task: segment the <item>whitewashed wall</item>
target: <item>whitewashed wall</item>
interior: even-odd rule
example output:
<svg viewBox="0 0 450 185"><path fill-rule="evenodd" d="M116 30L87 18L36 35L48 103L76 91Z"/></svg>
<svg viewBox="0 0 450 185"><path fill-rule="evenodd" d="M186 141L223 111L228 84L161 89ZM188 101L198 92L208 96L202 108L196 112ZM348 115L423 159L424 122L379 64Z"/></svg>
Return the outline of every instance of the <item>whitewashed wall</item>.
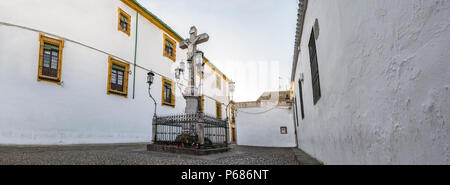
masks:
<svg viewBox="0 0 450 185"><path fill-rule="evenodd" d="M238 108L236 114L236 141L238 145L268 147L296 147L295 132L293 122L292 109L284 107L278 107L274 109L271 107L258 107L256 108ZM281 134L280 127L287 127L287 134ZM251 113L260 113L271 109L272 110L263 114L248 114Z"/></svg>
<svg viewBox="0 0 450 185"><path fill-rule="evenodd" d="M206 64L204 68L204 79L202 80L203 88L204 88L202 93L205 97L204 98L204 113L211 116L216 117L216 101L221 103L221 111L222 119L227 119L227 114L230 115L231 104L227 111L227 106L230 102L228 87L228 81L223 78L223 75L216 70L213 70L210 65ZM219 75L221 79L220 90L216 85L216 75ZM229 127L228 134L229 132L228 140L230 143L231 139L231 125L230 127L231 118L228 123ZM200 79L200 76L196 77Z"/></svg>
<svg viewBox="0 0 450 185"><path fill-rule="evenodd" d="M13 24L57 35L103 51L103 53L67 40L63 51L62 70L62 85L36 80L37 76L39 43L39 32L16 27L0 25L0 77L3 86L0 98L0 144L35 144L39 145L56 144L113 143L151 142L151 128L154 105L148 95L148 86L146 82L147 73L150 69L174 81L174 62L163 56L163 36L164 32L140 15L139 19L137 64L143 68L136 68L136 78L135 99L132 98L133 74L129 75L128 98L114 95L107 95L108 56L113 55L131 63L134 62L134 45L136 37L136 12L118 0L75 1L69 0L17 0L0 2L0 22ZM176 108L161 106L161 76L156 75L151 91L157 102L157 113L161 115L184 112L185 102L178 87L176 93ZM117 30L118 7L132 16L130 36ZM177 61L185 58L186 52L177 47ZM129 65L132 72L134 65Z"/></svg>
<svg viewBox="0 0 450 185"><path fill-rule="evenodd" d="M203 94L209 97L208 99L220 102L224 104L228 104L230 100L229 101L228 90L228 83L229 82L224 79L222 74L212 69L210 65L205 65L204 70L204 78L202 82L204 88L203 90ZM221 80L220 89L216 87L216 75L220 76ZM222 110L225 110L225 107L222 107ZM214 109L214 115L215 113L215 107ZM215 106L215 101L214 103L214 108ZM221 114L224 115L226 114Z"/></svg>
<svg viewBox="0 0 450 185"><path fill-rule="evenodd" d="M301 50L294 89L298 101L298 73L304 73L305 79L303 87L304 106L306 117L299 122L298 133L299 147L326 164L450 164L450 25L450 1L434 0L421 1L417 0L371 0L367 1L351 0L330 1L326 0L310 0L308 6L301 44ZM316 17L319 23L320 33L317 42L318 61L322 96L317 105L313 105L308 46L311 31Z"/></svg>

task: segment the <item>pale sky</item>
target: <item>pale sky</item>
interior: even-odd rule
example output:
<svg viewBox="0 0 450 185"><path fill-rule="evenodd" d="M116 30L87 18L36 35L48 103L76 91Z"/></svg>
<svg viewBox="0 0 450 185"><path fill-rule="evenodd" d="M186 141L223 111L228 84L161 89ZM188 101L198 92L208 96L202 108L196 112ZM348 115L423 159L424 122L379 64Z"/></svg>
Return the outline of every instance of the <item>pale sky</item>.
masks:
<svg viewBox="0 0 450 185"><path fill-rule="evenodd" d="M289 83L292 63L298 4L297 0L138 0L142 5L161 19L182 37L187 38L190 27L195 25L200 33L206 33L210 34L210 40L198 48L205 53L205 56L227 76L237 83L234 95L234 101L254 101L265 91L278 91L281 85L281 90L289 89Z"/></svg>

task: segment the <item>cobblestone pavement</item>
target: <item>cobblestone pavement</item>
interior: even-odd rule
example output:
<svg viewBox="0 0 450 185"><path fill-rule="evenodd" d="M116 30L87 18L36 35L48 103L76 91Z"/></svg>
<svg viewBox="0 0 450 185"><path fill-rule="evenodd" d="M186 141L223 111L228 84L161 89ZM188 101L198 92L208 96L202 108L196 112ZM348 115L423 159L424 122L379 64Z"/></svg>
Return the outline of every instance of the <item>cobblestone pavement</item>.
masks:
<svg viewBox="0 0 450 185"><path fill-rule="evenodd" d="M146 151L146 144L134 144L132 145L105 145L61 146L39 147L26 147L0 146L0 165L295 165L300 164L296 161L294 151L290 148L266 148L238 146L233 146L231 151L224 153L205 156L199 156L154 152Z"/></svg>

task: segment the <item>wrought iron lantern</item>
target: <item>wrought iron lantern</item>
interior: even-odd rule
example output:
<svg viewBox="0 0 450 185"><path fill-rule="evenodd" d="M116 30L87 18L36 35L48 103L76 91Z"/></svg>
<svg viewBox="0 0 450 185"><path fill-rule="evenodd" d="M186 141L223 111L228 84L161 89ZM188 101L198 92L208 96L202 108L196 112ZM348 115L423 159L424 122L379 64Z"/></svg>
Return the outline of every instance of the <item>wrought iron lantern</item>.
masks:
<svg viewBox="0 0 450 185"><path fill-rule="evenodd" d="M178 67L176 70L175 68L175 77L178 81L180 79L181 71Z"/></svg>
<svg viewBox="0 0 450 185"><path fill-rule="evenodd" d="M201 65L203 63L204 53L202 51L198 51L195 55L194 57L194 61L196 65Z"/></svg>
<svg viewBox="0 0 450 185"><path fill-rule="evenodd" d="M182 61L180 63L180 68L183 72L185 68L185 63L186 62Z"/></svg>
<svg viewBox="0 0 450 185"><path fill-rule="evenodd" d="M150 87L152 85L154 78L155 74L151 71L147 74L147 82L149 85Z"/></svg>
<svg viewBox="0 0 450 185"><path fill-rule="evenodd" d="M233 103L233 94L235 90L235 83L234 81L230 81L228 84L228 88L230 101L229 102L227 106L226 105L227 115L227 120L229 120L229 116L228 111L229 106Z"/></svg>
<svg viewBox="0 0 450 185"><path fill-rule="evenodd" d="M229 83L229 90L230 94L234 93L235 89L235 82L231 81Z"/></svg>
<svg viewBox="0 0 450 185"><path fill-rule="evenodd" d="M185 66L185 64L182 60L182 62L180 62L180 66L179 67L175 69L175 78L178 80L180 80L182 74L183 74Z"/></svg>
<svg viewBox="0 0 450 185"><path fill-rule="evenodd" d="M151 71L147 73L147 82L149 85L148 91L149 93L150 98L153 100L155 109L154 110L154 118L156 118L156 111L157 105L155 100L151 94L151 85L153 84L154 78L155 75L153 71Z"/></svg>
<svg viewBox="0 0 450 185"><path fill-rule="evenodd" d="M230 81L228 85L228 88L230 96L230 100L233 101L233 97L235 89L235 82L234 81Z"/></svg>
<svg viewBox="0 0 450 185"><path fill-rule="evenodd" d="M198 75L202 75L204 71L204 67L205 63L204 64L203 60L202 60L196 64L197 66L197 71Z"/></svg>

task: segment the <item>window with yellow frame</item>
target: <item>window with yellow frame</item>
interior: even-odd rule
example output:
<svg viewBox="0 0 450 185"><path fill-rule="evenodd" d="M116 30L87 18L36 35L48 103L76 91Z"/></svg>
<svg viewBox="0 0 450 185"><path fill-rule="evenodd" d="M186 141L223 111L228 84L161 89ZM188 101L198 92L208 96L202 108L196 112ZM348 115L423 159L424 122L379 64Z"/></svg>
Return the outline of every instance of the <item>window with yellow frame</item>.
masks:
<svg viewBox="0 0 450 185"><path fill-rule="evenodd" d="M234 124L235 124L235 113L236 109L235 104L236 103L232 102L231 111L231 123Z"/></svg>
<svg viewBox="0 0 450 185"><path fill-rule="evenodd" d="M128 78L130 65L127 63L119 61L110 56L109 59L108 75L107 94L113 94L123 96L126 98L128 94Z"/></svg>
<svg viewBox="0 0 450 185"><path fill-rule="evenodd" d="M204 96L203 94L200 98L200 112L202 112L203 114L204 110Z"/></svg>
<svg viewBox="0 0 450 185"><path fill-rule="evenodd" d="M121 9L119 7L118 12L118 30L123 32L129 36L130 36L130 32L131 16Z"/></svg>
<svg viewBox="0 0 450 185"><path fill-rule="evenodd" d="M39 34L40 47L39 48L38 72L37 79L39 81L43 80L56 83L60 85L61 83L62 55L63 57L64 40L60 40L48 37L43 34Z"/></svg>
<svg viewBox="0 0 450 185"><path fill-rule="evenodd" d="M216 101L216 118L221 119L222 119L222 107L221 103Z"/></svg>
<svg viewBox="0 0 450 185"><path fill-rule="evenodd" d="M175 41L165 34L164 33L163 39L164 37L163 56L164 56L170 59L174 62L176 61L176 47L177 45Z"/></svg>
<svg viewBox="0 0 450 185"><path fill-rule="evenodd" d="M198 69L196 66L195 70L195 74L200 77L201 77L202 81L204 78L204 72L201 72L201 75L198 71Z"/></svg>
<svg viewBox="0 0 450 185"><path fill-rule="evenodd" d="M165 106L175 107L175 84L171 81L163 77L162 80L162 97L161 95L162 101L162 105Z"/></svg>
<svg viewBox="0 0 450 185"><path fill-rule="evenodd" d="M216 75L216 88L221 89L221 85L222 79L219 75Z"/></svg>

